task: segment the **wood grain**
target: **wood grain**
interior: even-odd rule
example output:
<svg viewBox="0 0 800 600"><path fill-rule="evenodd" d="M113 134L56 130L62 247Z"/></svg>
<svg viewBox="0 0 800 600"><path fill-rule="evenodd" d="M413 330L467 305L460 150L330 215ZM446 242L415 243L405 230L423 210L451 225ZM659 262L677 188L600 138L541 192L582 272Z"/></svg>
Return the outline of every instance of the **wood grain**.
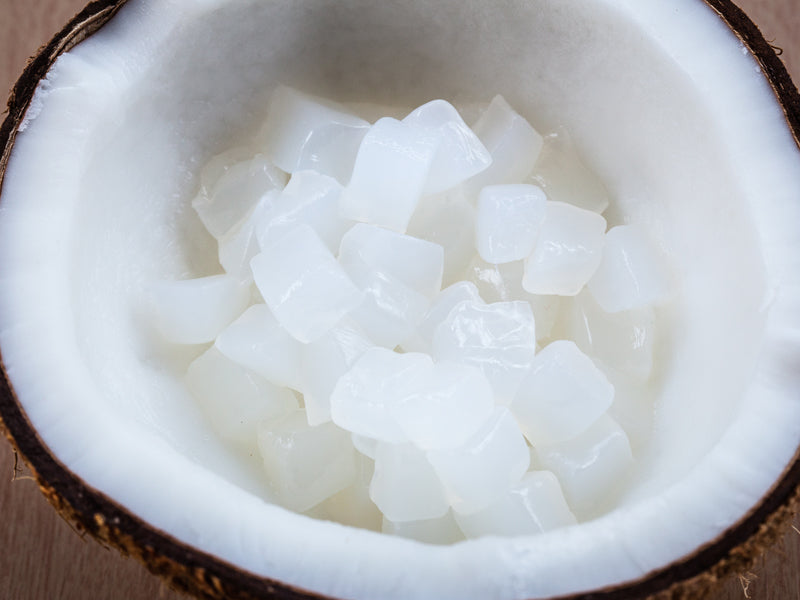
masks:
<svg viewBox="0 0 800 600"><path fill-rule="evenodd" d="M103 547L92 539L83 539L51 509L23 468L15 472L15 458L9 446L3 439L0 443L0 511L4 524L0 528L0 599L27 600L178 600L185 597L167 588L137 563ZM0 0L0 94L9 89L31 55L85 4L84 0ZM800 600L800 531L788 530L782 543L773 548L749 573L730 578L708 600L741 600L745 598L764 600ZM768 40L783 51L782 57L796 82L800 82L800 13L795 0L739 0L739 4L761 28ZM796 520L795 526L800 530L800 521Z"/></svg>

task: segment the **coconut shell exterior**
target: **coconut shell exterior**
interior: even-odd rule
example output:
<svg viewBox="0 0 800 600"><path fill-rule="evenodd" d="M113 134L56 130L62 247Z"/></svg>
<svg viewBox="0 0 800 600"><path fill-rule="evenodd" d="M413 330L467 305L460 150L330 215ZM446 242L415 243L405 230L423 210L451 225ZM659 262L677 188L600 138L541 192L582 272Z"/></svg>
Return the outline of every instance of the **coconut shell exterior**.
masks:
<svg viewBox="0 0 800 600"><path fill-rule="evenodd" d="M0 373L0 426L16 451L29 466L42 492L59 513L81 533L87 533L101 542L139 560L153 573L163 578L172 588L208 600L255 600L259 599L306 600L328 598L274 580L254 575L204 552L198 551L148 524L78 478L52 454L29 421L8 379L4 367ZM690 555L636 581L587 593L560 597L564 600L690 600L702 598L728 575L747 572L767 548L782 537L800 507L800 451L799 447L789 466L760 503L731 528ZM8 113L0 129L0 188L18 129L38 85L58 57L100 29L125 4L126 0L98 0L90 3L44 46L30 62L14 87L8 102ZM729 0L704 0L734 32L755 56L783 108L787 123L796 142L800 148L800 96L783 64L753 22Z"/></svg>

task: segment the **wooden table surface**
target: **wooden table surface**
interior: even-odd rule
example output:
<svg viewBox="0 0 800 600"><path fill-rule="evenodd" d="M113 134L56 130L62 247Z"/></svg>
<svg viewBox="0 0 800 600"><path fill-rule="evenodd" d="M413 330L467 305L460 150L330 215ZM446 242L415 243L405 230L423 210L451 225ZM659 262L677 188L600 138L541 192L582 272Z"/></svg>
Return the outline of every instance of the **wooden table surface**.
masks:
<svg viewBox="0 0 800 600"><path fill-rule="evenodd" d="M0 440L0 548L0 600L178 600L186 597L170 590L135 561L121 556L114 550L104 548L93 540L80 538L49 506L32 480L25 476L24 470L14 473L14 455L5 440ZM0 0L0 95L10 88L30 55L85 4L84 0ZM800 600L800 532L791 528L787 533L783 542L769 552L750 573L727 580L709 600L736 600L747 598L766 600ZM795 81L800 83L800 0L739 0L738 4L758 23L768 40L783 50L782 57ZM795 526L800 530L800 519L795 519Z"/></svg>

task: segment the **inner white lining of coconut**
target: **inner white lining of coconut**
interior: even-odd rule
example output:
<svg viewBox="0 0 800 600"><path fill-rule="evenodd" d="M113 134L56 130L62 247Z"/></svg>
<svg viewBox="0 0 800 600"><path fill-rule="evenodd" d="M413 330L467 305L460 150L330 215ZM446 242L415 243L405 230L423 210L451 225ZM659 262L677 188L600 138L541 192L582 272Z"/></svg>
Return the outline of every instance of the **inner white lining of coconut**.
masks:
<svg viewBox="0 0 800 600"><path fill-rule="evenodd" d="M41 437L71 470L154 526L245 569L316 591L345 597L418 598L536 597L578 591L636 578L679 557L723 532L763 496L792 457L800 440L798 345L800 341L800 160L777 105L755 62L711 10L692 0L516 1L497 7L470 1L374 3L365 0L294 2L193 2L133 0L101 31L60 59L38 92L7 171L0 208L0 345L13 386ZM343 100L418 105L437 96L456 102L483 101L500 92L541 131L565 125L616 201L611 221L644 223L670 256L679 284L677 305L665 315L667 351L658 356L663 381L650 451L637 465L636 480L618 509L590 523L533 537L479 539L447 547L432 546L301 517L267 503L255 460L234 456L216 441L180 381L187 364L198 352L163 346L142 314L149 282L209 274L215 267L215 247L189 207L199 169L210 156L245 138L265 112L270 90L280 82Z"/></svg>

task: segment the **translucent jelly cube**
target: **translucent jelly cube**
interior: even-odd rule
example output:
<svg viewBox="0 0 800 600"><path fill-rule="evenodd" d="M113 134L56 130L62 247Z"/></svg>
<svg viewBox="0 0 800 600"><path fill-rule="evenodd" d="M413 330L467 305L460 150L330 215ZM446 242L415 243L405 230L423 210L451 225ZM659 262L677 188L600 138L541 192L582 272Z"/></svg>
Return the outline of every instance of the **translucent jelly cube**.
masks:
<svg viewBox="0 0 800 600"><path fill-rule="evenodd" d="M214 187L220 178L224 176L227 171L236 164L246 162L253 158L253 150L247 146L236 146L215 155L206 162L199 173L200 194L207 196L212 192ZM284 174L283 178L284 182L288 179Z"/></svg>
<svg viewBox="0 0 800 600"><path fill-rule="evenodd" d="M523 265L521 261L502 264L487 263L479 255L475 255L471 261L465 273L465 279L475 284L481 297L488 303L511 301L531 297L533 296L522 288Z"/></svg>
<svg viewBox="0 0 800 600"><path fill-rule="evenodd" d="M544 222L533 251L525 262L525 269L522 283L525 290L535 294L571 296L577 295L596 271L601 261L605 238L606 220L599 214L560 202L548 202Z"/></svg>
<svg viewBox="0 0 800 600"><path fill-rule="evenodd" d="M218 255L220 264L227 273L238 276L242 280L252 281L252 274L249 264L253 257L261 251L257 233L260 227L264 214L275 201L279 194L278 190L272 190L263 196L245 219L235 226L219 239L218 248Z"/></svg>
<svg viewBox="0 0 800 600"><path fill-rule="evenodd" d="M358 288L364 292L363 301L349 313L350 318L357 323L376 344L389 348L394 348L412 335L417 325L423 317L430 304L429 299L395 279L377 271L349 266L346 270Z"/></svg>
<svg viewBox="0 0 800 600"><path fill-rule="evenodd" d="M442 290L436 297L427 312L417 326L413 336L405 340L402 345L404 350L409 351L430 353L431 351L434 333L439 324L444 321L454 307L464 301L479 303L483 302L475 285L471 282L461 281Z"/></svg>
<svg viewBox="0 0 800 600"><path fill-rule="evenodd" d="M605 415L581 435L571 440L551 445L542 445L535 447L537 462L555 473L560 482L566 498L573 511L580 518L596 516L609 508L617 492L623 488L625 479L634 463L628 439L621 427L610 417Z"/></svg>
<svg viewBox="0 0 800 600"><path fill-rule="evenodd" d="M218 334L223 329L244 311L250 300L249 284L241 282L238 277L225 274L185 280L158 282L152 286L151 295L156 327L169 342L185 344L197 344L213 341Z"/></svg>
<svg viewBox="0 0 800 600"><path fill-rule="evenodd" d="M528 447L513 416L506 408L498 407L487 422L461 447L449 450L434 450L426 453L444 487L448 500L455 511L462 514L470 514L486 508L497 498L516 485L529 467L530 457Z"/></svg>
<svg viewBox="0 0 800 600"><path fill-rule="evenodd" d="M533 445L560 442L576 437L590 427L610 406L614 397L614 389L601 370L571 341L559 340L551 343L536 355L529 373L521 383L511 408L524 434Z"/></svg>
<svg viewBox="0 0 800 600"><path fill-rule="evenodd" d="M437 474L431 466L424 452L409 444L390 444L382 443L377 446L375 461L375 470L370 486L370 497L387 519L396 523L440 518L447 513L449 506Z"/></svg>
<svg viewBox="0 0 800 600"><path fill-rule="evenodd" d="M667 299L670 294L670 278L661 256L646 232L639 226L624 225L612 228L607 232L602 261L596 272L589 282L588 287L598 304L607 312L613 313L627 310L638 309L657 304Z"/></svg>
<svg viewBox="0 0 800 600"><path fill-rule="evenodd" d="M360 304L364 294L358 289L311 227L300 224L253 258L251 264L254 280L265 301L280 324L294 337L303 342L311 342L320 337L329 330L348 312Z"/></svg>
<svg viewBox="0 0 800 600"><path fill-rule="evenodd" d="M468 515L454 514L458 525L467 538L496 535L503 536L533 535L577 523L576 519L567 504L556 476L548 471L533 471L525 474L520 482L483 510Z"/></svg>
<svg viewBox="0 0 800 600"><path fill-rule="evenodd" d="M521 301L486 304L464 301L454 307L445 320L435 330L432 346L432 355L438 360L447 360L480 367L492 385L496 402L506 404L512 400L520 383L533 362L536 346L534 316L529 304Z"/></svg>
<svg viewBox="0 0 800 600"><path fill-rule="evenodd" d="M452 511L448 511L444 516L438 518L415 521L397 522L384 518L382 524L382 533L415 540L423 543L439 545L449 545L465 539L453 516Z"/></svg>
<svg viewBox="0 0 800 600"><path fill-rule="evenodd" d="M443 265L443 250L440 245L367 224L356 224L343 236L339 252L339 261L346 267L365 267L393 278L410 288L431 299L440 291Z"/></svg>
<svg viewBox="0 0 800 600"><path fill-rule="evenodd" d="M305 170L312 170L333 177L344 185L349 180L360 144L369 129L369 123L357 117L341 105L280 85L273 94L266 122L259 137L267 147L269 155L277 166L289 173Z"/></svg>
<svg viewBox="0 0 800 600"><path fill-rule="evenodd" d="M230 360L213 346L189 365L186 375L186 385L216 433L223 439L245 445L255 444L258 423L264 419L282 416L298 408L298 403L293 393L287 389L273 385L257 374Z"/></svg>
<svg viewBox="0 0 800 600"><path fill-rule="evenodd" d="M530 179L544 190L550 200L568 203L593 212L601 213L608 207L609 198L607 190L597 175L585 166L570 137L565 131L544 136L544 143Z"/></svg>
<svg viewBox="0 0 800 600"><path fill-rule="evenodd" d="M476 191L487 185L511 183L520 183L532 171L543 145L543 138L525 119L515 112L502 96L498 95L492 101L473 126L473 130L489 152L492 159L492 164L469 181L469 185Z"/></svg>
<svg viewBox="0 0 800 600"><path fill-rule="evenodd" d="M524 259L532 252L540 229L544 220L547 201L544 192L536 186L520 184L486 186L480 191L475 221L475 236L477 250L482 259L490 263L500 264Z"/></svg>
<svg viewBox="0 0 800 600"><path fill-rule="evenodd" d="M275 385L286 386L302 392L300 365L303 345L290 335L277 321L265 304L253 304L241 316L220 333L215 342L219 351L230 359L258 373Z"/></svg>
<svg viewBox="0 0 800 600"><path fill-rule="evenodd" d="M445 100L434 100L416 109L403 119L404 123L411 124L439 138L439 145L433 160L424 189L424 194L435 194L450 189L486 169L493 162L490 154L475 134L466 124L456 109Z"/></svg>
<svg viewBox="0 0 800 600"><path fill-rule="evenodd" d="M372 460L365 457L356 455L355 459L356 471L356 476L353 482L347 487L331 496L306 514L313 517L330 521L335 521L342 524L380 532L382 527L383 517L381 513L369 496L369 487L374 471L374 465Z"/></svg>
<svg viewBox="0 0 800 600"><path fill-rule="evenodd" d="M352 441L355 448L359 452L364 456L374 460L379 442L372 438L353 433L351 436Z"/></svg>
<svg viewBox="0 0 800 600"><path fill-rule="evenodd" d="M270 485L281 505L298 512L304 512L351 485L356 477L355 451L350 440L349 434L329 422L315 427L309 427L303 409L298 409L282 417L262 421L258 429L258 446Z"/></svg>
<svg viewBox="0 0 800 600"><path fill-rule="evenodd" d="M416 353L399 354L381 347L373 347L366 351L338 381L331 397L331 414L333 422L350 432L388 442L405 442L407 438L391 414L391 409L409 394L409 390L421 376L427 376L433 364L429 356Z"/></svg>
<svg viewBox="0 0 800 600"><path fill-rule="evenodd" d="M516 300L525 300L531 305L535 319L537 340L548 339L560 313L561 307L561 297L553 295L542 295L532 294L524 290L522 286L522 280L524 267L521 261L499 264L488 263L476 255L464 275L467 280L475 284L481 297L488 303Z"/></svg>
<svg viewBox="0 0 800 600"><path fill-rule="evenodd" d="M430 299L437 293L441 280L443 256L442 247L429 242L366 224L358 224L344 235L340 250L339 261L354 282L364 293L364 301L351 312L351 316L375 343L392 349L411 336L430 305Z"/></svg>
<svg viewBox="0 0 800 600"><path fill-rule="evenodd" d="M266 247L273 241L278 239L296 225L305 224L312 227L333 254L337 254L342 235L354 224L339 216L339 199L343 188L334 178L312 171L296 171L286 186L264 212L257 234L260 247Z"/></svg>
<svg viewBox="0 0 800 600"><path fill-rule="evenodd" d="M432 162L438 146L438 139L419 128L390 118L384 118L377 121L370 129L360 146L351 178L342 196L340 211L345 218L373 224L400 232L404 232L422 194Z"/></svg>
<svg viewBox="0 0 800 600"><path fill-rule="evenodd" d="M349 322L341 322L320 338L303 346L301 353L301 376L307 417L310 425L317 425L330 420L330 398L339 379L367 349L373 346L359 327Z"/></svg>
<svg viewBox="0 0 800 600"><path fill-rule="evenodd" d="M491 386L481 370L475 367L444 361L435 364L426 376L422 375L412 386L410 393L390 408L393 417L408 440L423 450L454 448L466 442L486 421L492 413L494 404Z"/></svg>
<svg viewBox="0 0 800 600"><path fill-rule="evenodd" d="M474 240L464 232L474 231L475 210L472 203L459 187L446 193L423 197L409 223L407 233L411 236L432 242L442 246L444 253L443 275L442 284L446 286L458 281L475 253Z"/></svg>
<svg viewBox="0 0 800 600"><path fill-rule="evenodd" d="M569 301L565 308L561 326L564 336L575 341L579 348L599 362L625 373L633 379L644 381L650 376L653 366L653 349L655 334L655 313L651 307L614 313L608 313L598 306L591 294L585 291Z"/></svg>
<svg viewBox="0 0 800 600"><path fill-rule="evenodd" d="M214 161L209 168L220 175L214 182L207 176L202 178L205 183L201 185L200 193L192 200L192 205L206 228L218 240L233 227L247 216L262 196L271 190L282 189L286 182L286 175L273 165L265 155L258 154L248 160L244 160L222 167Z"/></svg>
<svg viewBox="0 0 800 600"><path fill-rule="evenodd" d="M531 295L527 298L532 307L536 323L536 332L537 340L540 344L551 338L552 332L562 308L562 297L554 295Z"/></svg>

